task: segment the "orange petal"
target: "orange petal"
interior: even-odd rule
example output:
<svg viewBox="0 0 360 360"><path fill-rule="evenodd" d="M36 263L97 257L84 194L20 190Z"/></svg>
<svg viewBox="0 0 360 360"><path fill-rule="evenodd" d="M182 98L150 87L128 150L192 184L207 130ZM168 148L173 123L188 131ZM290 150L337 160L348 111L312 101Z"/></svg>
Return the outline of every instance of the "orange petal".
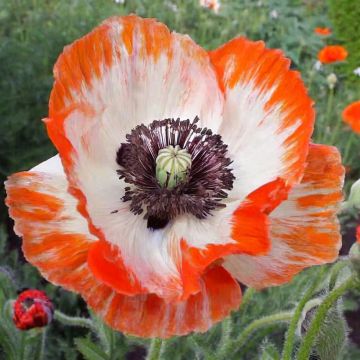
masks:
<svg viewBox="0 0 360 360"><path fill-rule="evenodd" d="M7 198L6 203L9 208L9 214L15 220L15 232L23 238L23 252L28 261L39 269L43 276L51 282L62 286L70 290L80 292L85 288L91 275L86 265L89 248L97 239L89 233L86 220L76 211L77 200L67 193L67 181L63 175L29 172L21 172L11 176L6 183Z"/></svg>
<svg viewBox="0 0 360 360"><path fill-rule="evenodd" d="M290 60L286 59L281 51L266 49L263 42L255 42L242 38L236 38L210 53L210 58L217 72L219 83L225 94L224 119L219 131L229 147L230 156L233 160L233 172L236 178L232 193L244 198L259 187L273 181L277 178L282 178L289 187L299 182L303 173L311 135L313 130L314 117L313 102L308 95L299 73L290 69Z"/></svg>
<svg viewBox="0 0 360 360"><path fill-rule="evenodd" d="M360 100L350 104L346 107L342 113L343 121L349 125L354 132L360 134Z"/></svg>
<svg viewBox="0 0 360 360"><path fill-rule="evenodd" d="M199 280L206 268L222 262L222 258L232 254L245 254L255 256L263 255L268 253L270 249L269 232L269 220L267 214L277 207L287 196L289 190L281 178L263 186L252 193L248 197L235 211L231 220L231 240L225 244L209 244L203 248L188 246L186 239L181 242L182 262L181 273L183 281L183 299L186 299L189 294L193 294L200 290L200 285Z"/></svg>
<svg viewBox="0 0 360 360"><path fill-rule="evenodd" d="M128 271L123 262L119 250L114 246L103 240L101 240L91 245L87 259L89 267L96 278L118 292L127 295L133 295L147 292L142 287L135 275Z"/></svg>
<svg viewBox="0 0 360 360"><path fill-rule="evenodd" d="M206 271L201 282L201 292L190 297L185 301L167 303L162 299L153 294L130 297L112 292L104 286L98 286L88 292L85 296L86 301L97 313L101 313L106 323L113 328L130 335L145 337L155 337L166 338L176 335L185 335L193 331L200 332L205 332L215 323L228 316L231 311L237 309L241 300L241 293L239 285L222 267L218 266Z"/></svg>
<svg viewBox="0 0 360 360"><path fill-rule="evenodd" d="M294 186L289 195L288 199L279 205L270 215L270 229L271 249L268 255L252 257L247 255L240 255L230 256L225 259L224 266L229 271L240 281L249 286L259 288L281 284L289 281L293 276L306 267L331 262L336 260L341 243L341 238L339 226L336 214L342 199L342 190L344 171L339 154L336 148L324 145L318 145L312 144L307 159L307 166L301 184Z"/></svg>
<svg viewBox="0 0 360 360"><path fill-rule="evenodd" d="M342 46L338 45L330 45L323 48L322 48L318 54L318 60L324 64L328 64L336 62L343 61L347 58L348 54L347 50Z"/></svg>

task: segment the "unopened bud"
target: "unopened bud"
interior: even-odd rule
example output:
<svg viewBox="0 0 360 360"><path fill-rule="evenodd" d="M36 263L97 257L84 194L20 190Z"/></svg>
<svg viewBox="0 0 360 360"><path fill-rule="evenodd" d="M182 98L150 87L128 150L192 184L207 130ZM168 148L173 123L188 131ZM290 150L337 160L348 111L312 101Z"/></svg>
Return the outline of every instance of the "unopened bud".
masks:
<svg viewBox="0 0 360 360"><path fill-rule="evenodd" d="M330 89L334 89L335 86L337 82L337 76L333 73L332 73L328 75L326 81L327 79L327 83Z"/></svg>
<svg viewBox="0 0 360 360"><path fill-rule="evenodd" d="M16 327L21 330L27 330L38 327L43 327L49 324L53 318L54 306L50 300L43 291L38 290L34 289L30 289L22 292L18 297L14 303L13 308L13 320Z"/></svg>
<svg viewBox="0 0 360 360"><path fill-rule="evenodd" d="M356 230L356 241L351 247L349 253L349 257L353 268L360 276L360 226L358 226Z"/></svg>
<svg viewBox="0 0 360 360"><path fill-rule="evenodd" d="M358 208L360 208L360 179L353 183L353 185L351 187L350 193L348 198L347 203L353 207Z"/></svg>

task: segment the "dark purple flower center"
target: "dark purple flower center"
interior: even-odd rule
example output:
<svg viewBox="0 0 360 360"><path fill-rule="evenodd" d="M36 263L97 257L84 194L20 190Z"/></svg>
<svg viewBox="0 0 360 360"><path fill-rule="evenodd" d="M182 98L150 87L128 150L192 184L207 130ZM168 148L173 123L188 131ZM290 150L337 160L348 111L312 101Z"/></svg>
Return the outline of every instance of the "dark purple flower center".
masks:
<svg viewBox="0 0 360 360"><path fill-rule="evenodd" d="M163 228L178 215L189 213L200 219L207 217L213 211L226 205L221 201L228 196L225 190L231 190L233 185L234 177L229 166L232 162L227 156L227 145L223 143L220 135L213 134L211 130L206 128L200 128L196 125L200 119L196 117L193 121L187 120L174 119L156 120L147 126L142 124L133 129L126 137L126 142L122 143L118 151L116 160L120 167L118 174L129 186L125 188L125 194L121 201L130 202L130 210L137 215L144 214L148 227L154 230ZM174 174L169 172L165 181L159 181L157 165L156 160L160 150L169 147L184 149L191 157L191 165L174 180ZM166 186L170 181L174 186Z"/></svg>

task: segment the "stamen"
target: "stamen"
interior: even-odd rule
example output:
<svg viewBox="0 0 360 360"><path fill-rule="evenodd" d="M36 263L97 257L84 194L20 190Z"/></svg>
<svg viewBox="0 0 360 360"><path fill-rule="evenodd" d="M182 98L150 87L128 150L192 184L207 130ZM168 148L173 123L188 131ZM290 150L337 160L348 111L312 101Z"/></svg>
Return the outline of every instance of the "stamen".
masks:
<svg viewBox="0 0 360 360"><path fill-rule="evenodd" d="M174 146L170 145L160 150L156 159L156 177L160 185L169 189L173 188L182 182L186 180L189 170L191 166L191 155L185 149L181 149L179 145Z"/></svg>
<svg viewBox="0 0 360 360"><path fill-rule="evenodd" d="M197 116L193 121L176 119L155 120L149 126L140 125L133 129L126 137L126 142L122 143L118 151L116 160L120 168L117 172L127 185L123 198L124 202L130 201L130 209L136 216L145 213L144 218L147 222L147 227L155 230L164 228L173 219L180 214L189 213L200 219L204 219L215 210L226 206L222 200L228 196L226 190L231 190L234 178L230 168L231 161L227 156L227 145L223 143L220 135L213 134L210 129L197 127L199 120Z"/></svg>

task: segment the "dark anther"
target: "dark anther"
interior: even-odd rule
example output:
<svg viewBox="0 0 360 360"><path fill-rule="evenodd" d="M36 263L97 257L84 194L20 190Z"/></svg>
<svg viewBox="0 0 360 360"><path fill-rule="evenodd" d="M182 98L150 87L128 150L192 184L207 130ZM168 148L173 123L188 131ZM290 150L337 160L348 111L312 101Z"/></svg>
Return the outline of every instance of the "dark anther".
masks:
<svg viewBox="0 0 360 360"><path fill-rule="evenodd" d="M168 223L169 223L169 219L167 218L161 218L154 216L149 216L147 222L147 228L154 230L162 229L165 228Z"/></svg>

